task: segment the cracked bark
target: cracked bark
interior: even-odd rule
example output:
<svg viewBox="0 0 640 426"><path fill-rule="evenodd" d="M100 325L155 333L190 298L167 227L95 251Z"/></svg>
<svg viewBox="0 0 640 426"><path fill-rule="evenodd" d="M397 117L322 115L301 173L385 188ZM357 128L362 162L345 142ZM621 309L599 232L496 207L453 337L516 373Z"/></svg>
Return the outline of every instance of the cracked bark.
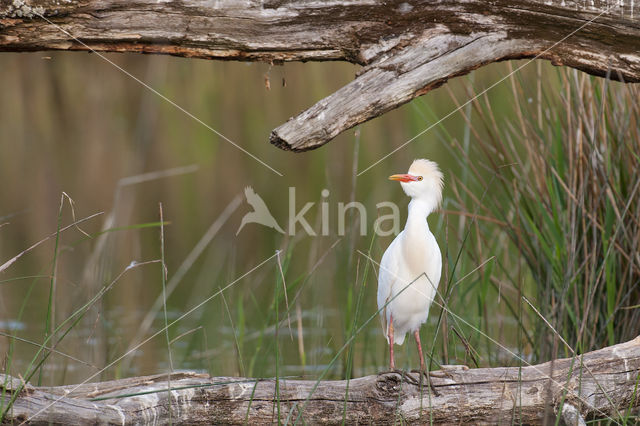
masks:
<svg viewBox="0 0 640 426"><path fill-rule="evenodd" d="M178 2L103 0L0 0L0 51L75 50L152 53L212 59L273 62L341 60L363 65L363 69L354 81L272 131L270 141L283 149L302 151L317 148L347 129L378 116L442 85L450 78L464 74L483 65L500 60L537 57L597 75L630 82L640 82L640 24L632 1L502 0L487 2L481 0L428 2L415 0L338 0L326 2L307 0L249 0L245 2L189 0Z"/></svg>
<svg viewBox="0 0 640 426"><path fill-rule="evenodd" d="M312 381L279 379L279 397L275 397L275 380L220 377L191 373L176 373L171 376L171 400L169 405L167 374L125 379L107 382L48 388L27 386L19 391L22 381L0 375L0 385L9 391L0 393L6 400L16 392L20 393L3 422L16 423L26 420L31 424L136 424L153 422L157 424L262 424L288 420L291 424L298 420L305 424L390 424L400 422L424 424L431 421L437 424L494 424L498 423L549 424L553 419L545 418L545 413L554 413L572 424L583 419L620 418L638 411L640 400L637 390L640 377L640 336L634 340L585 354L574 358L562 359L534 366L445 370L432 372L431 380L440 396L429 395L428 387L421 388L401 381L399 374L391 373L343 381Z"/></svg>

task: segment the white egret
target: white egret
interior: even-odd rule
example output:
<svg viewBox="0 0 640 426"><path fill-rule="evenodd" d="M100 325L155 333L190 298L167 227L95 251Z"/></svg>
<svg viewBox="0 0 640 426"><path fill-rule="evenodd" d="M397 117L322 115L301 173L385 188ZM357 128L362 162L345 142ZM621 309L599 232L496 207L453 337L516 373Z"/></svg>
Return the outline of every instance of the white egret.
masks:
<svg viewBox="0 0 640 426"><path fill-rule="evenodd" d="M427 223L427 218L439 205L442 199L443 176L436 163L425 159L417 159L412 163L407 174L398 174L390 176L390 180L400 181L403 190L411 199L408 208L408 216L405 228L392 242L385 252L381 260L378 283L377 302L381 314L383 327L389 346L391 370L395 370L394 351L394 344L403 345L407 331L413 333L418 347L421 371L426 375L425 365L419 333L420 326L426 322L430 306L433 301L441 275L442 260L439 246Z"/></svg>

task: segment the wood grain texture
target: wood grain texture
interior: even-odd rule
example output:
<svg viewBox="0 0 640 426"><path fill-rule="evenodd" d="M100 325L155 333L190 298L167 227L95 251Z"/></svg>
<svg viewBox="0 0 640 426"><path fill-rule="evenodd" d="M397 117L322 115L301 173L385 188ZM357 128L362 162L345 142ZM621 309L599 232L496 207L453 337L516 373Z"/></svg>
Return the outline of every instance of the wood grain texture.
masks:
<svg viewBox="0 0 640 426"><path fill-rule="evenodd" d="M431 372L431 380L440 395L429 394L428 387L420 387L406 382L399 374L389 373L343 381L278 380L222 377L185 372L171 374L169 398L167 375L141 377L98 383L48 388L27 386L20 391L21 383L18 379L7 379L5 399L19 391L19 395L4 421L8 423L28 420L30 424L245 424L264 424L277 422L279 413L281 422L313 424L392 424L399 421L410 423L463 424L540 424L554 418L556 414L573 419L590 418L623 417L630 412L638 413L640 402L638 383L640 379L640 337L631 341L572 358L561 359L534 366L444 370ZM0 375L0 383L5 383L5 376ZM275 386L280 386L278 399Z"/></svg>
<svg viewBox="0 0 640 426"><path fill-rule="evenodd" d="M270 142L284 149L302 151L317 148L347 129L399 106L441 85L449 79L495 61L520 58L540 58L598 75L629 82L640 82L640 22L632 1L602 0L577 1L567 0L448 0L437 1L409 0L262 0L228 1L216 0L0 0L0 51L73 50L156 53L198 58L272 62L341 60L363 65L363 70L354 81L277 128L271 133Z"/></svg>

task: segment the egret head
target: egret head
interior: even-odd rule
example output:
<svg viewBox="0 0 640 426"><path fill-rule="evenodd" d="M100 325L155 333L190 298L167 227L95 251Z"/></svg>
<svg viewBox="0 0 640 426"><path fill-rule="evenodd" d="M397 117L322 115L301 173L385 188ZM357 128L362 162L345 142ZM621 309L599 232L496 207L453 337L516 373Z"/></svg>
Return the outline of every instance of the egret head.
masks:
<svg viewBox="0 0 640 426"><path fill-rule="evenodd" d="M443 174L439 169L437 163L426 159L416 159L411 165L407 174L399 174L390 176L389 179L399 181L405 193L412 198L426 201L433 205L434 208L438 206L442 200Z"/></svg>

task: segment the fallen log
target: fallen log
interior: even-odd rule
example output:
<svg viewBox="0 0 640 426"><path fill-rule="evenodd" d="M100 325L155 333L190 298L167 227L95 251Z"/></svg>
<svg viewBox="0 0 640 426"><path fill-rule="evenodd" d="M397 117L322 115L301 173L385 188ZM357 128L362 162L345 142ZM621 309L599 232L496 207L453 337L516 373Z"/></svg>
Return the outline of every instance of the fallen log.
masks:
<svg viewBox="0 0 640 426"><path fill-rule="evenodd" d="M442 1L390 0L339 0L331 1L295 0L204 1L200 0L168 1L147 0L127 1L105 0L0 0L0 51L70 50L156 53L198 58L270 62L343 60L364 66L355 80L271 132L270 141L283 149L302 151L317 148L349 128L387 112L443 84L449 79L495 61L523 58L541 58L597 75L630 82L640 82L640 27L633 1L577 0L448 0Z"/></svg>
<svg viewBox="0 0 640 426"><path fill-rule="evenodd" d="M0 383L4 383L4 405L14 392L20 392L4 418L4 423L55 424L169 424L261 424L274 422L316 424L391 424L396 422L419 423L460 423L483 424L508 423L541 424L559 415L572 425L588 419L619 418L637 414L640 403L640 336L631 341L570 358L557 360L534 366L439 370L431 373L431 380L438 395L431 394L428 387L409 383L407 379L417 380L417 374L388 373L349 380L327 381L217 377L187 372L124 379L105 382L55 387L36 387L25 385L18 379L0 375Z"/></svg>

